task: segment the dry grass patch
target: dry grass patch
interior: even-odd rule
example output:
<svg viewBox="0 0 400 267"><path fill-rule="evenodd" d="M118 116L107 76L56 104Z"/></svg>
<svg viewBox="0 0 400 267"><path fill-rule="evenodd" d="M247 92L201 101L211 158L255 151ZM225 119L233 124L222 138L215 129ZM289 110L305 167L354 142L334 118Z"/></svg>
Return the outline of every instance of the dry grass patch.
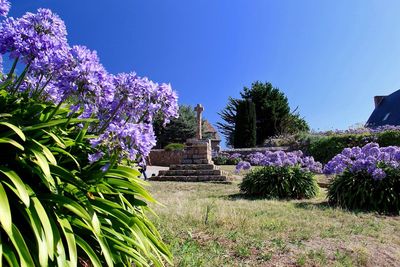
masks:
<svg viewBox="0 0 400 267"><path fill-rule="evenodd" d="M237 183L229 185L224 184L153 182L150 190L156 199L165 206L153 205L152 207L159 216L156 222L165 239L172 248L177 266L395 266L400 260L400 217L385 217L370 213L352 213L338 209L331 208L326 205L324 191L313 200L295 201L256 200L242 198L239 194Z"/></svg>

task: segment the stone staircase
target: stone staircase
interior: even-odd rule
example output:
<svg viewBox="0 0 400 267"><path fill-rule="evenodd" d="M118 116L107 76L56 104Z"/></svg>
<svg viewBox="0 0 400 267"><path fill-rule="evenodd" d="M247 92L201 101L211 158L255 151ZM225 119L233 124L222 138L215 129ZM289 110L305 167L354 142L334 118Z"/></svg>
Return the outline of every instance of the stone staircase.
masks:
<svg viewBox="0 0 400 267"><path fill-rule="evenodd" d="M170 181L193 182L209 182L230 183L232 178L225 171L221 170L216 166L213 163L211 159L211 146L210 142L199 140L189 139L186 143L186 147L183 160L180 164L171 165L169 170L159 171L158 176L149 178L149 180L156 181Z"/></svg>
<svg viewBox="0 0 400 267"><path fill-rule="evenodd" d="M151 180L156 181L171 181L194 182L224 182L229 183L231 179L226 171L221 170L213 164L178 164L176 165L171 165L169 170L159 171L159 175L155 177L151 177Z"/></svg>

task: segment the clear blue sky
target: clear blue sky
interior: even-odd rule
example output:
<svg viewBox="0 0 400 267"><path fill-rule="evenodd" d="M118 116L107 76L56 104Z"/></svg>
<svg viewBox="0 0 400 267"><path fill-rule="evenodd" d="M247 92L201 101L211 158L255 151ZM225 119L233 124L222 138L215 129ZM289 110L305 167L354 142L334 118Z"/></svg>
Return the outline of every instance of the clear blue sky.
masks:
<svg viewBox="0 0 400 267"><path fill-rule="evenodd" d="M366 121L373 109L373 96L388 94L400 88L400 1L344 0L339 1L303 0L174 0L117 0L113 1L93 0L13 0L10 16L20 16L27 10L34 11L39 7L51 8L65 20L68 30L70 44L82 44L97 51L104 65L112 73L133 71L159 82L170 82L180 97L180 103L191 104L202 103L205 107L205 115L213 124L219 120L217 113L225 106L228 96L238 97L243 86L249 86L254 80L269 81L287 95L292 108L297 107L314 130L345 129L356 123Z"/></svg>

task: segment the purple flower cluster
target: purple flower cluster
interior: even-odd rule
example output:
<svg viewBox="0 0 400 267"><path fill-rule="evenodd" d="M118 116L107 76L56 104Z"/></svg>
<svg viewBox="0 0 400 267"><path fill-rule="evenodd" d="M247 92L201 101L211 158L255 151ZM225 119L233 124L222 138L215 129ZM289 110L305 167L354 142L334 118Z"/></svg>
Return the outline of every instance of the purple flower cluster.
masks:
<svg viewBox="0 0 400 267"><path fill-rule="evenodd" d="M384 126L380 126L373 128L367 127L363 127L351 129L343 130L334 130L322 132L315 132L311 134L315 135L322 135L326 136L333 135L356 134L375 134L387 131L400 131L400 126L388 125L382 125Z"/></svg>
<svg viewBox="0 0 400 267"><path fill-rule="evenodd" d="M7 16L10 9L10 2L7 0L0 0L0 16L6 17Z"/></svg>
<svg viewBox="0 0 400 267"><path fill-rule="evenodd" d="M9 53L10 58L17 59L22 59L23 62L30 65L31 70L40 73L47 73L55 70L65 65L69 50L67 40L67 32L64 22L58 16L48 9L38 9L37 13L27 13L19 19L9 18L2 22L0 29L0 54Z"/></svg>
<svg viewBox="0 0 400 267"><path fill-rule="evenodd" d="M228 156L230 157L228 158L233 159L241 159L242 157L243 156L239 153L234 153Z"/></svg>
<svg viewBox="0 0 400 267"><path fill-rule="evenodd" d="M309 171L317 173L322 173L322 164L315 161L313 157L304 156L301 151L288 152L280 151L272 152L267 150L264 154L259 152L251 154L247 157L249 162L253 165L262 166L274 166L278 167L297 166L301 167L305 171ZM237 166L237 171L239 171L243 168L240 166L248 166L244 163L239 163Z"/></svg>
<svg viewBox="0 0 400 267"><path fill-rule="evenodd" d="M238 173L242 170L247 170L251 168L251 164L247 161L241 161L237 164L235 172Z"/></svg>
<svg viewBox="0 0 400 267"><path fill-rule="evenodd" d="M164 123L168 123L171 117L178 117L178 97L169 84L158 84L146 78L140 77L134 73L109 74L101 63L96 51L92 51L85 47L77 45L70 47L67 41L67 31L64 23L58 16L47 9L40 9L35 13L27 13L19 19L7 18L0 25L0 55L8 54L10 58L25 64L25 70L16 81L16 88L20 91L26 91L31 95L52 102L57 105L68 104L71 108L71 117L75 112L82 118L96 118L99 122L89 126L89 132L99 137L90 141L97 152L89 156L89 161L94 162L105 156L118 155L119 159L126 158L133 161L142 160L147 156L156 142L152 124L155 116L160 116L164 119ZM8 2L0 1L0 13Z"/></svg>
<svg viewBox="0 0 400 267"><path fill-rule="evenodd" d="M376 143L370 143L360 148L361 147L346 148L325 165L324 170L324 174L340 174L346 170L347 170L353 173L365 172L372 176L376 181L385 178L386 174L383 168L387 167L392 168L398 168L400 165L400 147L393 146L385 147L381 147Z"/></svg>

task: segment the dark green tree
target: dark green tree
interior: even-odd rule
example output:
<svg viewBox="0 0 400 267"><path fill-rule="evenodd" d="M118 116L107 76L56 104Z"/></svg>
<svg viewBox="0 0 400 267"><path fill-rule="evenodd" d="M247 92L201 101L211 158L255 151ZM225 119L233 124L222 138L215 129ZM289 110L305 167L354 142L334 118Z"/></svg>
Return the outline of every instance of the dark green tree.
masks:
<svg viewBox="0 0 400 267"><path fill-rule="evenodd" d="M255 104L256 112L256 144L259 145L263 144L266 139L279 134L290 133L295 133L309 130L307 122L296 113L296 109L291 113L288 100L284 93L277 88L273 87L272 83L262 83L258 81L252 84L251 88L244 87L243 92L241 92L241 98L250 100ZM223 121L217 124L218 128L225 137L227 141L227 146L234 146L234 139L235 125L238 106L240 99L236 99L229 97L227 106L219 113Z"/></svg>
<svg viewBox="0 0 400 267"><path fill-rule="evenodd" d="M218 121L217 126L220 131L224 136L226 140L226 144L229 146L233 146L234 144L234 136L236 117L237 110L238 104L240 100L229 97L228 99L228 103L226 106L219 114L224 122L219 122Z"/></svg>
<svg viewBox="0 0 400 267"><path fill-rule="evenodd" d="M256 144L256 108L254 104L251 100L242 100L238 102L236 117L234 133L234 148L243 148L254 147Z"/></svg>
<svg viewBox="0 0 400 267"><path fill-rule="evenodd" d="M252 100L256 107L257 127L257 144L259 145L264 143L267 138L281 133L280 122L290 114L290 109L287 97L277 88L273 87L271 83L262 83L257 81L249 88L245 87L240 96L244 99L248 99Z"/></svg>

